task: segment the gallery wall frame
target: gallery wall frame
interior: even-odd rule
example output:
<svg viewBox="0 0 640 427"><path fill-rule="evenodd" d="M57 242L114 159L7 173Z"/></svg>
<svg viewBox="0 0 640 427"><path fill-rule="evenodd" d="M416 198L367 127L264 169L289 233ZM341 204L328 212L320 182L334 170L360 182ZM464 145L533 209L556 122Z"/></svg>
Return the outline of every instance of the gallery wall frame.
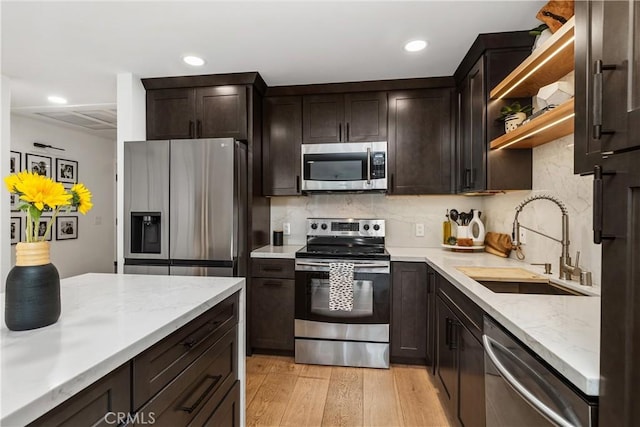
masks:
<svg viewBox="0 0 640 427"><path fill-rule="evenodd" d="M76 161L59 158L56 158L56 180L57 182L74 184L78 182L78 162Z"/></svg>
<svg viewBox="0 0 640 427"><path fill-rule="evenodd" d="M56 219L56 240L63 240L78 239L78 216L57 216Z"/></svg>
<svg viewBox="0 0 640 427"><path fill-rule="evenodd" d="M52 177L52 159L51 157L27 153L25 161L25 170L50 178Z"/></svg>

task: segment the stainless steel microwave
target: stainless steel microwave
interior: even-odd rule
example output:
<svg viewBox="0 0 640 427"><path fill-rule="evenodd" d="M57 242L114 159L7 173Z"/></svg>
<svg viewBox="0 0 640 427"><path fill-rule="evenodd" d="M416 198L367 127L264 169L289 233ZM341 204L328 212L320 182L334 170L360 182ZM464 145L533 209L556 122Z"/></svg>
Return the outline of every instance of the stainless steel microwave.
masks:
<svg viewBox="0 0 640 427"><path fill-rule="evenodd" d="M365 191L369 190L380 191L386 191L388 187L387 180L387 142L342 143L302 144L302 191Z"/></svg>

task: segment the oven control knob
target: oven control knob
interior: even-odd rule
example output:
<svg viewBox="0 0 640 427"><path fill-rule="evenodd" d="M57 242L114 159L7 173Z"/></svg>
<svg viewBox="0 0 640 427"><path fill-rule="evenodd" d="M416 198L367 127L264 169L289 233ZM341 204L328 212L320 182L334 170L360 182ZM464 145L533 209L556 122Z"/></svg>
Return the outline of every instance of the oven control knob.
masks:
<svg viewBox="0 0 640 427"><path fill-rule="evenodd" d="M327 224L325 223L324 222L321 226L322 230L326 230L327 228Z"/></svg>
<svg viewBox="0 0 640 427"><path fill-rule="evenodd" d="M316 230L318 226L317 223L312 223L311 225L311 229Z"/></svg>
<svg viewBox="0 0 640 427"><path fill-rule="evenodd" d="M381 227L377 224L376 223L373 227L375 231L378 231L380 228Z"/></svg>
<svg viewBox="0 0 640 427"><path fill-rule="evenodd" d="M364 230L367 231L369 230L370 226L367 224L366 223L363 227Z"/></svg>

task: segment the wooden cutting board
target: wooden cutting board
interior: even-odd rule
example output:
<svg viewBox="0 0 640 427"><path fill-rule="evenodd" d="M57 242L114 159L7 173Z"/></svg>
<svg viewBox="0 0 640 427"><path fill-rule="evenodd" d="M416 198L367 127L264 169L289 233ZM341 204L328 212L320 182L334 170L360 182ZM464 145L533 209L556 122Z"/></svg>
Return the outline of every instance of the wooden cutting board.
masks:
<svg viewBox="0 0 640 427"><path fill-rule="evenodd" d="M476 280L501 281L513 281L539 283L542 282L548 282L548 279L545 277L521 268L480 267L455 267L468 276Z"/></svg>

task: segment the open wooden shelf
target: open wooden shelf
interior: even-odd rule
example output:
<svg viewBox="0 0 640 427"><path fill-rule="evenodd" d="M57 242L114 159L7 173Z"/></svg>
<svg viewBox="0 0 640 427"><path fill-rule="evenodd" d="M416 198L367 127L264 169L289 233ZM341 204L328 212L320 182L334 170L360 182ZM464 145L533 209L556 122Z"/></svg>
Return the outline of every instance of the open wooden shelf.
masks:
<svg viewBox="0 0 640 427"><path fill-rule="evenodd" d="M575 19L573 16L541 46L536 50L490 92L490 99L496 99L505 97L512 98L521 98L535 96L541 87L556 82L574 69L574 39Z"/></svg>
<svg viewBox="0 0 640 427"><path fill-rule="evenodd" d="M491 149L509 148L511 149L526 148L531 148L570 134L574 132L574 98L543 114L518 128L491 141L490 146Z"/></svg>

